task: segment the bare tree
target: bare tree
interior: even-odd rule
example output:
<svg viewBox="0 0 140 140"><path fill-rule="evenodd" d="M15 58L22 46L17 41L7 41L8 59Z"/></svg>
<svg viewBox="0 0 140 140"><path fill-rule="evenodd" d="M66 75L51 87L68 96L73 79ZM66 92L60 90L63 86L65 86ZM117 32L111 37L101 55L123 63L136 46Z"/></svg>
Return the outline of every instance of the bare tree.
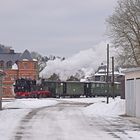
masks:
<svg viewBox="0 0 140 140"><path fill-rule="evenodd" d="M59 81L60 81L60 79L59 74L54 73L46 80Z"/></svg>
<svg viewBox="0 0 140 140"><path fill-rule="evenodd" d="M37 59L38 63L38 71L40 72L46 67L46 63L48 60L48 58L47 57L43 57L43 56L36 52L31 52L32 57L36 59Z"/></svg>
<svg viewBox="0 0 140 140"><path fill-rule="evenodd" d="M119 0L118 3L117 7L116 7L114 12L107 20L108 25L109 29L109 34L107 34L111 37L113 46L120 49L119 53L118 58L123 64L124 65L131 65L140 66L140 0Z"/></svg>
<svg viewBox="0 0 140 140"><path fill-rule="evenodd" d="M65 81L79 81L81 80L76 77L72 75Z"/></svg>

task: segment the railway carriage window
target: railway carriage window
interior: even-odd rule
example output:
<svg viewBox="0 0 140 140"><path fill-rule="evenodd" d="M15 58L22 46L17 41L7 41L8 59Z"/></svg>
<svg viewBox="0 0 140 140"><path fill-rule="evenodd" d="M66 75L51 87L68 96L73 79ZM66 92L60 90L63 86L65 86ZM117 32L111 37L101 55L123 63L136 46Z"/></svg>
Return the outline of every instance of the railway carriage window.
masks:
<svg viewBox="0 0 140 140"><path fill-rule="evenodd" d="M92 84L92 88L95 88L95 84Z"/></svg>
<svg viewBox="0 0 140 140"><path fill-rule="evenodd" d="M96 87L100 87L100 85L98 84L96 84Z"/></svg>
<svg viewBox="0 0 140 140"><path fill-rule="evenodd" d="M101 88L104 88L104 84L101 84Z"/></svg>
<svg viewBox="0 0 140 140"><path fill-rule="evenodd" d="M119 89L119 84L116 84L116 88Z"/></svg>

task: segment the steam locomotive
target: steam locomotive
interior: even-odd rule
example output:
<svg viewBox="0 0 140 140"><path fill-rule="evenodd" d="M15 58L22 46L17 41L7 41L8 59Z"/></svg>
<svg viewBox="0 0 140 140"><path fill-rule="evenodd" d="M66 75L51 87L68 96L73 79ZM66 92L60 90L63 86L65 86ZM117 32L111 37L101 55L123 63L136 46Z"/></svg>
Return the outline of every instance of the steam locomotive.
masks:
<svg viewBox="0 0 140 140"><path fill-rule="evenodd" d="M51 95L50 91L46 90L44 90L42 85L41 83L37 83L36 80L27 79L21 78L22 79L18 79L14 82L16 83L12 86L14 86L14 91L16 99L17 98L36 98L47 97L51 97Z"/></svg>

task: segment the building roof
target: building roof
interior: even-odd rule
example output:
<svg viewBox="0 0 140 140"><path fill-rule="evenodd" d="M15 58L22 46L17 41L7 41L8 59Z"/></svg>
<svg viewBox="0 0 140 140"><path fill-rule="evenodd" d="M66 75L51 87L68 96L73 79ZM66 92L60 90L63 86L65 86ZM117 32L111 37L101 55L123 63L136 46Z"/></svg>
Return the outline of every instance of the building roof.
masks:
<svg viewBox="0 0 140 140"><path fill-rule="evenodd" d="M29 61L33 61L33 59L30 52L27 50L26 50L22 53L0 53L0 60L3 60L5 62L12 61L12 65L13 64L17 61L20 60L18 61L22 61L24 59L28 59Z"/></svg>
<svg viewBox="0 0 140 140"><path fill-rule="evenodd" d="M135 67L137 68L128 68L123 72L126 73L138 71L140 71L140 67Z"/></svg>
<svg viewBox="0 0 140 140"><path fill-rule="evenodd" d="M101 67L100 65L97 71L98 72L95 72L94 76L103 76L107 75L107 66L105 64L104 66L102 62ZM123 70L124 69L121 69L117 71L114 71L114 75L124 75ZM112 70L109 70L109 75L112 75Z"/></svg>
<svg viewBox="0 0 140 140"><path fill-rule="evenodd" d="M22 53L1 53L0 56L0 61L3 60L5 62L12 61L12 64L14 64L19 58L21 54Z"/></svg>
<svg viewBox="0 0 140 140"><path fill-rule="evenodd" d="M14 51L10 51L8 54L8 52L4 53L0 53L0 61L4 61L4 70L6 67L6 63L9 62L12 64L10 65L14 65L16 61L22 61L26 60L29 61L33 61L33 59L30 52L26 49L23 53L15 53Z"/></svg>
<svg viewBox="0 0 140 140"><path fill-rule="evenodd" d="M19 61L22 61L26 59L26 60L33 61L33 59L30 52L26 49L20 56L19 59Z"/></svg>

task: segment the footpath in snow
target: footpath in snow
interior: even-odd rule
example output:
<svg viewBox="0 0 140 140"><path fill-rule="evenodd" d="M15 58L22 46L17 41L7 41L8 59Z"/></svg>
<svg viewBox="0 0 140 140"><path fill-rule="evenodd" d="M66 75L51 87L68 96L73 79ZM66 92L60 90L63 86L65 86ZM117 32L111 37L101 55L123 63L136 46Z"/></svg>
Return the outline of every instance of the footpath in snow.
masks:
<svg viewBox="0 0 140 140"><path fill-rule="evenodd" d="M109 100L109 104L106 104L106 98L77 98L71 99L73 98L63 99L64 98L58 99L50 99L52 98L44 99L14 99L8 100L4 99L3 102L3 109L4 110L0 111L0 139L3 140L10 140L15 130L19 125L21 120L32 110L38 108L44 107L51 106L55 105L61 101L72 102L89 103L89 106L82 108L81 110L86 116L91 117L103 118L103 121L110 118L115 118L120 116L118 115L124 115L125 113L125 100L123 100L118 97L114 99L110 98ZM132 136L133 136L134 140L139 140L140 136L140 132L138 131L128 131L126 132Z"/></svg>

